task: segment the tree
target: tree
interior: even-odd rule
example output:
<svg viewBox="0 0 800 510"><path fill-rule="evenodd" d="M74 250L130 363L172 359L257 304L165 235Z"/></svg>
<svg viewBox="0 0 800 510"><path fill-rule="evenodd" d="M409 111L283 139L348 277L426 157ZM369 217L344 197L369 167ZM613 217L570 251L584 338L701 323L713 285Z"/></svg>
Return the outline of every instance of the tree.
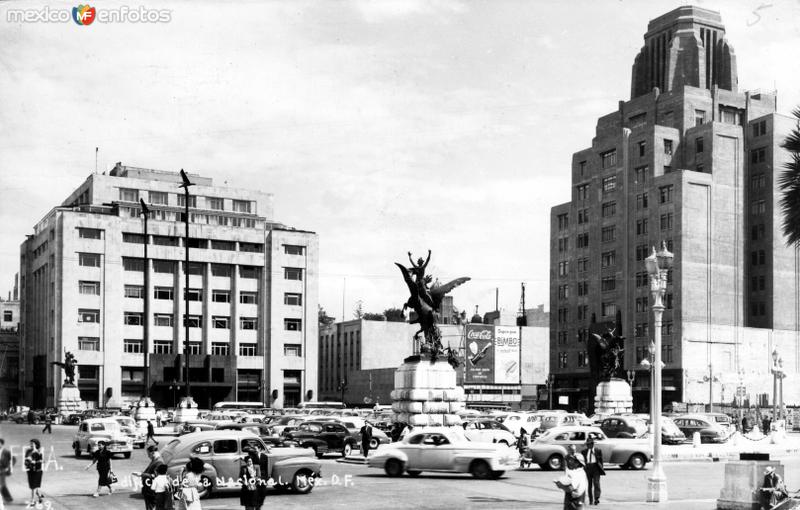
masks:
<svg viewBox="0 0 800 510"><path fill-rule="evenodd" d="M327 326L335 322L335 318L328 316L326 312L322 306L318 304L318 319L319 325L323 326Z"/></svg>
<svg viewBox="0 0 800 510"><path fill-rule="evenodd" d="M398 308L389 308L384 310L383 314L387 322L405 322L405 316L403 310Z"/></svg>
<svg viewBox="0 0 800 510"><path fill-rule="evenodd" d="M367 312L362 315L362 319L364 320L381 321L385 321L386 319L383 314L377 313L373 313Z"/></svg>
<svg viewBox="0 0 800 510"><path fill-rule="evenodd" d="M783 233L787 238L787 245L800 246L800 108L796 108L792 113L797 120L794 128L782 143L781 147L787 150L791 156L791 160L784 165L784 169L779 178L778 183L782 193L780 204L783 215Z"/></svg>
<svg viewBox="0 0 800 510"><path fill-rule="evenodd" d="M357 319L362 319L364 314L363 309L363 303L361 299L356 302L356 306L354 310L354 318Z"/></svg>

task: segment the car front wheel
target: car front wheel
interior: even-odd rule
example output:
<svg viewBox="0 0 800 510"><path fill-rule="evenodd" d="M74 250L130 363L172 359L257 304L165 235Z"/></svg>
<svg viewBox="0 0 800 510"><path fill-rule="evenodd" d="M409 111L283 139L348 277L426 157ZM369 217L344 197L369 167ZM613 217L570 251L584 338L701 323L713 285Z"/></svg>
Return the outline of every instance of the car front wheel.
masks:
<svg viewBox="0 0 800 510"><path fill-rule="evenodd" d="M75 446L74 449L74 453L76 458L80 458L81 456L81 451L79 446Z"/></svg>
<svg viewBox="0 0 800 510"><path fill-rule="evenodd" d="M646 462L646 458L641 454L638 453L631 456L628 462L629 469L637 470L641 470L645 468Z"/></svg>
<svg viewBox="0 0 800 510"><path fill-rule="evenodd" d="M380 443L378 439L374 439L374 438L370 440L370 449L377 449Z"/></svg>
<svg viewBox="0 0 800 510"><path fill-rule="evenodd" d="M560 470L563 468L564 460L562 456L558 454L553 454L548 458L547 465L550 470Z"/></svg>
<svg viewBox="0 0 800 510"><path fill-rule="evenodd" d="M313 478L313 474L307 470L302 470L295 473L292 478L291 485L294 492L298 494L309 494L313 488L314 483Z"/></svg>
<svg viewBox="0 0 800 510"><path fill-rule="evenodd" d="M347 457L351 455L352 451L352 444L350 443L346 443L343 448L342 453L342 457Z"/></svg>
<svg viewBox="0 0 800 510"><path fill-rule="evenodd" d="M393 477L397 477L401 476L404 470L403 463L397 459L389 459L385 465L385 471L388 476Z"/></svg>
<svg viewBox="0 0 800 510"><path fill-rule="evenodd" d="M474 477L478 479L487 479L491 477L492 473L490 466L486 462L482 460L476 460L471 464L470 469L470 473Z"/></svg>

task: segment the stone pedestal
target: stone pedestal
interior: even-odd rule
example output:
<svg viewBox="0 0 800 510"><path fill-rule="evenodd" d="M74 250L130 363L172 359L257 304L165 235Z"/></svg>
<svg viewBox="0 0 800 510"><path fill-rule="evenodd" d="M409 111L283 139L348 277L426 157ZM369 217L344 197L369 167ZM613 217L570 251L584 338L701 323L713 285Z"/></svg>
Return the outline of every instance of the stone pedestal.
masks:
<svg viewBox="0 0 800 510"><path fill-rule="evenodd" d="M174 416L173 421L177 423L181 423L197 419L198 413L197 405L192 397L182 397Z"/></svg>
<svg viewBox="0 0 800 510"><path fill-rule="evenodd" d="M764 477L764 469L768 466L773 466L779 475L784 479L784 468L778 461L760 460L740 460L726 462L724 484L717 502L717 510L760 510L760 490Z"/></svg>
<svg viewBox="0 0 800 510"><path fill-rule="evenodd" d="M156 418L156 410L154 402L148 397L142 397L135 405L133 412L133 418L137 421L146 421L150 420L155 426Z"/></svg>
<svg viewBox="0 0 800 510"><path fill-rule="evenodd" d="M74 413L79 413L87 409L86 403L81 400L79 389L73 385L65 385L60 389L57 401L57 408L60 415L64 417Z"/></svg>
<svg viewBox="0 0 800 510"><path fill-rule="evenodd" d="M395 373L395 388L391 394L393 401L394 422L405 423L415 426L451 426L461 424L461 419L456 413L465 407L464 389L456 385L456 372L450 364L442 360L432 362L419 356L408 357Z"/></svg>
<svg viewBox="0 0 800 510"><path fill-rule="evenodd" d="M609 381L600 382L597 386L595 400L595 413L600 414L632 413L632 394L630 385L622 379L613 378Z"/></svg>

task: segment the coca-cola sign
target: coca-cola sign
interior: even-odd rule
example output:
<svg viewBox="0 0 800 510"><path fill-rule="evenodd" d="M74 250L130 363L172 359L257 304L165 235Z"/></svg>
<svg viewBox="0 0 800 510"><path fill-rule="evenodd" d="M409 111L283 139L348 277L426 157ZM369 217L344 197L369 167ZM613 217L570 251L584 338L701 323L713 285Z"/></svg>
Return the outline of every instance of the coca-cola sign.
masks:
<svg viewBox="0 0 800 510"><path fill-rule="evenodd" d="M493 336L492 330L487 329L479 330L471 329L475 327L471 325L468 326L467 337L468 340L492 340Z"/></svg>
<svg viewBox="0 0 800 510"><path fill-rule="evenodd" d="M494 384L495 356L495 345L494 326L478 324L469 324L465 326L466 347L465 366L465 382L471 384Z"/></svg>

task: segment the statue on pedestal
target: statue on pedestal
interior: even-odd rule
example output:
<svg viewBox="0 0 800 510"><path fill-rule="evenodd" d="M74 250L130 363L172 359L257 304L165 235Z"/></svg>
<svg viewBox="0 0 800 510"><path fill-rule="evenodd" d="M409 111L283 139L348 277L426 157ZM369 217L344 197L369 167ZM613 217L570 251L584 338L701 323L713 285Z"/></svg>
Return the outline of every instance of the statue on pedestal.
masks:
<svg viewBox="0 0 800 510"><path fill-rule="evenodd" d="M443 297L456 287L468 281L470 277L461 277L442 285L435 283L431 286L432 276L424 274L430 258L431 253L429 249L426 261L420 258L415 264L409 251L408 256L412 267L406 267L400 264L396 263L401 272L411 295L403 307L403 311L411 307L416 313L416 318L409 323L419 323L420 329L413 337L418 341L421 333L424 337L424 342L420 348L420 353L428 355L433 363L441 354L446 354L451 365L459 363L451 349L444 349L441 340L441 334L436 324L438 313Z"/></svg>
<svg viewBox="0 0 800 510"><path fill-rule="evenodd" d="M71 352L67 351L65 354L64 362L55 361L51 362L51 365L55 365L61 367L65 374L66 380L63 386L75 386L75 370L77 366L77 360Z"/></svg>
<svg viewBox="0 0 800 510"><path fill-rule="evenodd" d="M622 367L622 359L624 348L624 337L615 334L617 328L607 328L606 332L601 335L595 333L591 333L591 339L589 345L589 359L590 371L593 379L600 382L604 381L608 381L614 378L624 378Z"/></svg>

